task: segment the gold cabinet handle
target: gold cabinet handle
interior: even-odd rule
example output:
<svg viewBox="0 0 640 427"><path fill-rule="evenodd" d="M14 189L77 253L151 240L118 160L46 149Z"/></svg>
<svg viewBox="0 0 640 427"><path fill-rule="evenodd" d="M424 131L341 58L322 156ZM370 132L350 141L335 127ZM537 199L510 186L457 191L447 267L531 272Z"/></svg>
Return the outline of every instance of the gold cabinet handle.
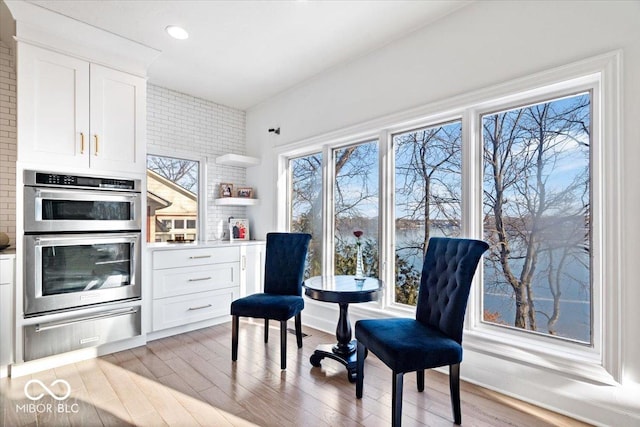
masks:
<svg viewBox="0 0 640 427"><path fill-rule="evenodd" d="M80 154L84 154L84 149L85 145L84 134L83 132L80 133L81 139L81 149Z"/></svg>
<svg viewBox="0 0 640 427"><path fill-rule="evenodd" d="M97 134L94 135L95 141L95 156L98 156L99 150L99 138Z"/></svg>

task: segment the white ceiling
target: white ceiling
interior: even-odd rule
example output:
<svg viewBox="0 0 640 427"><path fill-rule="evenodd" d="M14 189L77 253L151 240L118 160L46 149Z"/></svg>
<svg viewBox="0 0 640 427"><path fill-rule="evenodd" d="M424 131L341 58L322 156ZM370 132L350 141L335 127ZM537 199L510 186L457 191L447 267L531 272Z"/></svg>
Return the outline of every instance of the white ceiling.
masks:
<svg viewBox="0 0 640 427"><path fill-rule="evenodd" d="M162 52L149 68L148 75L151 83L233 107L245 110L328 69L345 63L406 35L466 5L469 1L406 0L300 1L109 0L33 0L32 3L157 49ZM174 40L163 31L167 25L180 25L191 34L188 40Z"/></svg>

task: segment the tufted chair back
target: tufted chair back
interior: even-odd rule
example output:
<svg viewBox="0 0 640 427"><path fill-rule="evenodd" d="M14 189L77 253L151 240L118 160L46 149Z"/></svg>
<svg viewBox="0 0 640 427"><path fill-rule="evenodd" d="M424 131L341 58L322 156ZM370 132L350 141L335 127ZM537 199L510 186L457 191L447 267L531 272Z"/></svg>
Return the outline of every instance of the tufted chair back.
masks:
<svg viewBox="0 0 640 427"><path fill-rule="evenodd" d="M303 233L268 233L266 241L265 273L264 292L269 294L290 295L301 296L305 262L309 243L312 235Z"/></svg>
<svg viewBox="0 0 640 427"><path fill-rule="evenodd" d="M461 344L464 318L471 284L477 265L483 253L490 247L486 242L477 240L454 238L429 238L427 252L424 259L416 312L416 320L441 331Z"/></svg>

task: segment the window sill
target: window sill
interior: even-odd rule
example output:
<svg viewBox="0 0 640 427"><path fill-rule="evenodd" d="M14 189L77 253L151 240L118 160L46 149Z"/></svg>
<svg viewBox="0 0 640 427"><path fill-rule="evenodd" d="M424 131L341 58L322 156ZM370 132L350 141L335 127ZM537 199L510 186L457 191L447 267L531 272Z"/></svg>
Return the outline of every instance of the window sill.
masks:
<svg viewBox="0 0 640 427"><path fill-rule="evenodd" d="M563 351L540 346L535 347L529 342L519 339L511 334L492 334L481 331L465 331L463 341L464 351L471 351L497 358L531 366L547 371L556 373L569 378L601 385L619 385L610 373L604 368L599 360L585 356L581 356Z"/></svg>

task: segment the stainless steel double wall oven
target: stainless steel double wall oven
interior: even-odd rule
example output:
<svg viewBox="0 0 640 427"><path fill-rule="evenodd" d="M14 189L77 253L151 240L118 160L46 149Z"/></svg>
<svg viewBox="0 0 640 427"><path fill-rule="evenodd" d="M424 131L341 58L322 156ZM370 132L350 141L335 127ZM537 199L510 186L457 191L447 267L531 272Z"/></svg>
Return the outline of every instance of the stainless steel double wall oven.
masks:
<svg viewBox="0 0 640 427"><path fill-rule="evenodd" d="M25 233L24 316L28 319L64 312L69 314L67 320L44 323L25 328L25 360L126 337L140 334L140 312L129 308L121 310L114 303L141 299L140 265L141 247L141 180L83 176L25 170L24 183L24 227ZM79 337L80 342L65 342L58 348L42 353L40 347L45 336L48 347L53 344L48 341L67 340L68 336L86 330L91 336ZM106 311L97 313L93 310L85 316L86 308L104 307ZM114 323L126 333L113 335Z"/></svg>

